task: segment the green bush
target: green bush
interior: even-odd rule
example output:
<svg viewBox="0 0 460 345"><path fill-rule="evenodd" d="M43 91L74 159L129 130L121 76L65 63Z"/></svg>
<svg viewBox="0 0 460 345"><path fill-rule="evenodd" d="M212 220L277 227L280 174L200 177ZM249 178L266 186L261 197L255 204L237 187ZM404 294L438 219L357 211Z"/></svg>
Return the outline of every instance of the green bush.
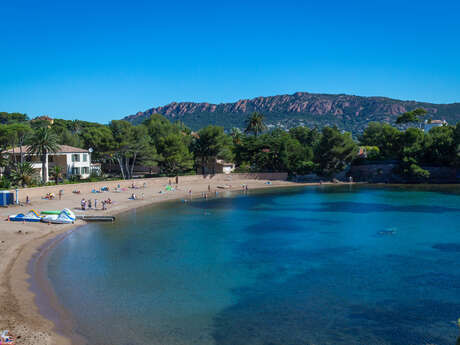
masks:
<svg viewBox="0 0 460 345"><path fill-rule="evenodd" d="M3 176L0 180L0 189L10 189L12 184L10 180L5 176Z"/></svg>
<svg viewBox="0 0 460 345"><path fill-rule="evenodd" d="M251 172L251 167L249 163L248 162L244 162L234 169L236 173L246 173Z"/></svg>

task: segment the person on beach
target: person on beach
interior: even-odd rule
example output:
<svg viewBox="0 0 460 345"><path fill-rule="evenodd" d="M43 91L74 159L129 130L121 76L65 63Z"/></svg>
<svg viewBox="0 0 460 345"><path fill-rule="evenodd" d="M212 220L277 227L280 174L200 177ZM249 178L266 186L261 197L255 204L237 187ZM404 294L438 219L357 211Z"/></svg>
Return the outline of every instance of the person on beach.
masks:
<svg viewBox="0 0 460 345"><path fill-rule="evenodd" d="M144 193L141 193L141 199L144 200Z"/></svg>
<svg viewBox="0 0 460 345"><path fill-rule="evenodd" d="M208 188L208 192L211 192L211 187L209 183Z"/></svg>
<svg viewBox="0 0 460 345"><path fill-rule="evenodd" d="M30 199L28 195L26 197L26 204L30 204Z"/></svg>
<svg viewBox="0 0 460 345"><path fill-rule="evenodd" d="M92 202L90 198L88 201L88 208L91 209L92 207Z"/></svg>
<svg viewBox="0 0 460 345"><path fill-rule="evenodd" d="M107 201L108 204L112 204L112 202L110 198L108 198Z"/></svg>
<svg viewBox="0 0 460 345"><path fill-rule="evenodd" d="M59 197L59 200L61 200L63 194L63 190L61 190L63 189L59 190L59 195L58 193Z"/></svg>
<svg viewBox="0 0 460 345"><path fill-rule="evenodd" d="M85 204L86 202L84 198L81 200L81 209L84 210L85 210Z"/></svg>
<svg viewBox="0 0 460 345"><path fill-rule="evenodd" d="M95 199L94 202L94 208L97 209L97 201L99 200Z"/></svg>
<svg viewBox="0 0 460 345"><path fill-rule="evenodd" d="M179 181L179 177L177 175L175 178L176 185L178 185Z"/></svg>
<svg viewBox="0 0 460 345"><path fill-rule="evenodd" d="M102 201L102 210L106 210L106 201Z"/></svg>

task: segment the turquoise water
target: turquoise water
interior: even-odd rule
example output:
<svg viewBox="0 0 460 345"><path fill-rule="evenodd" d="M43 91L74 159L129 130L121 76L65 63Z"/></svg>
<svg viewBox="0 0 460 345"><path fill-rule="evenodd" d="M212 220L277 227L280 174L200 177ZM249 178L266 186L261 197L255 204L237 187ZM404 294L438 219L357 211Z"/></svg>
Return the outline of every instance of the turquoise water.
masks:
<svg viewBox="0 0 460 345"><path fill-rule="evenodd" d="M265 192L251 192L248 196L227 194L217 199L188 203L174 202L129 213L114 224L95 224L86 226L68 236L49 254L48 275L62 304L75 316L78 333L84 335L92 345L200 344L234 345L379 344L454 344L458 335L456 321L460 316L460 193L459 187L399 188L342 186L338 187L313 187Z"/></svg>

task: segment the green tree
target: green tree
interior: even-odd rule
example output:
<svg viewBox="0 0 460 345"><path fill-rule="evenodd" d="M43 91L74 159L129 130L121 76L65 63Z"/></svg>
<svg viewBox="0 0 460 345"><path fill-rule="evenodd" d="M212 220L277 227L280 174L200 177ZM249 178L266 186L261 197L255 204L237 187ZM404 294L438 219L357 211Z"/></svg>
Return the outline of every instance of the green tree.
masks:
<svg viewBox="0 0 460 345"><path fill-rule="evenodd" d="M6 150L8 148L9 144L9 126L2 124L0 124L0 151L2 152Z"/></svg>
<svg viewBox="0 0 460 345"><path fill-rule="evenodd" d="M207 166L211 159L223 159L228 161L233 159L232 148L232 141L230 137L224 133L223 127L210 125L202 129L198 132L198 138L195 139L192 146L192 150L195 155L195 159L199 160L203 175L205 172L205 166Z"/></svg>
<svg viewBox="0 0 460 345"><path fill-rule="evenodd" d="M114 140L112 132L109 127L105 126L101 126L99 127L92 127L85 130L80 134L80 136L83 142L83 147L88 148L86 149L92 148L94 151L92 155L92 160L97 161L104 159L108 153L114 145Z"/></svg>
<svg viewBox="0 0 460 345"><path fill-rule="evenodd" d="M81 147L83 146L83 142L80 136L74 133L73 133L68 129L64 127L56 126L53 125L52 128L53 130L56 134L58 138L58 143L62 145L67 145L75 147Z"/></svg>
<svg viewBox="0 0 460 345"><path fill-rule="evenodd" d="M176 122L175 124L171 123L168 119L163 116L159 114L153 114L149 118L142 123L147 127L148 133L151 138L153 143L156 144L161 137L165 137L170 134L174 134L183 133L187 134L189 131L182 122Z"/></svg>
<svg viewBox="0 0 460 345"><path fill-rule="evenodd" d="M456 126L454 132L454 146L456 154L454 162L454 164L456 167L460 167L460 121Z"/></svg>
<svg viewBox="0 0 460 345"><path fill-rule="evenodd" d="M0 124L6 124L23 123L27 122L29 119L27 115L26 114L18 113L14 113L0 112Z"/></svg>
<svg viewBox="0 0 460 345"><path fill-rule="evenodd" d="M401 148L399 154L400 162L400 174L405 177L413 181L419 181L427 179L429 176L429 172L421 168L419 164L423 159L427 148L430 144L430 138L425 135L423 131L417 128L408 128L400 138L400 144Z"/></svg>
<svg viewBox="0 0 460 345"><path fill-rule="evenodd" d="M245 132L248 133L253 133L256 137L261 133L267 129L267 128L264 122L264 115L260 113L257 112L253 112L248 118L246 122L246 128Z"/></svg>
<svg viewBox="0 0 460 345"><path fill-rule="evenodd" d="M130 150L133 144L133 128L132 124L126 121L120 120L112 120L109 125L114 140L111 148L111 152L113 156L119 164L121 174L123 179L129 179L129 166Z"/></svg>
<svg viewBox="0 0 460 345"><path fill-rule="evenodd" d="M17 124L12 124L8 126L9 134L13 148L13 151L16 145L19 146L20 158L20 162L23 163L24 161L24 157L23 146L27 140L31 135L33 131L30 126L24 123L15 123Z"/></svg>
<svg viewBox="0 0 460 345"><path fill-rule="evenodd" d="M56 152L59 150L58 139L55 133L50 129L46 127L43 127L36 130L30 140L30 144L28 149L28 153L37 155L41 157L42 165L42 181L46 182L48 176L48 172L46 167L48 162L48 154Z"/></svg>
<svg viewBox="0 0 460 345"><path fill-rule="evenodd" d="M0 152L4 151L8 148L9 144L8 126L6 125L0 124ZM3 168L7 167L9 160L6 155L4 155L0 154L0 167Z"/></svg>
<svg viewBox="0 0 460 345"><path fill-rule="evenodd" d="M414 109L416 110L406 112L399 116L396 121L396 124L402 124L419 123L421 122L423 118L427 113L426 109L420 108Z"/></svg>
<svg viewBox="0 0 460 345"><path fill-rule="evenodd" d="M313 157L313 152L311 147L301 144L295 137L283 130L279 129L275 129L269 133L263 134L254 141L246 141L247 146L246 149L248 152L246 158L251 164L254 170L259 171L278 171L301 174L305 174L310 172L314 165L312 161Z"/></svg>
<svg viewBox="0 0 460 345"><path fill-rule="evenodd" d="M190 171L193 167L193 157L188 147L185 142L182 134L177 134L171 133L164 137L159 138L157 145L158 154L159 154L158 160L162 171L167 174L172 174L176 175L182 172Z"/></svg>
<svg viewBox="0 0 460 345"><path fill-rule="evenodd" d="M131 164L129 174L129 178L133 178L134 167L136 163L139 163L151 166L156 164L157 156L156 148L151 144L151 138L149 137L147 127L141 124L133 127L131 141L131 145L129 148L129 153Z"/></svg>
<svg viewBox="0 0 460 345"><path fill-rule="evenodd" d="M289 131L290 135L299 141L300 144L305 146L314 147L318 144L321 138L321 133L315 127L314 129L310 129L307 127L301 126L297 126L299 127L291 128Z"/></svg>
<svg viewBox="0 0 460 345"><path fill-rule="evenodd" d="M428 137L424 146L423 161L431 165L449 166L455 164L457 155L454 135L455 131L455 128L451 126L444 126L432 128L426 136Z"/></svg>
<svg viewBox="0 0 460 345"><path fill-rule="evenodd" d="M335 127L324 127L322 131L322 136L315 153L315 159L318 164L320 174L328 177L344 170L353 160L356 156L358 149L357 145L353 140L350 133L342 133Z"/></svg>
<svg viewBox="0 0 460 345"><path fill-rule="evenodd" d="M396 159L400 150L399 144L400 140L401 132L397 129L388 124L375 122L371 122L367 127L363 133L359 138L361 145L368 146L378 146L380 154L375 158L386 159Z"/></svg>
<svg viewBox="0 0 460 345"><path fill-rule="evenodd" d="M134 126L129 122L122 120L114 120L110 122L109 127L111 130L113 138L111 152L113 156L119 164L123 179L132 179L134 167L137 161L142 161L151 163L155 158L156 153L155 148L151 145L151 141L149 136L147 127L143 125Z"/></svg>

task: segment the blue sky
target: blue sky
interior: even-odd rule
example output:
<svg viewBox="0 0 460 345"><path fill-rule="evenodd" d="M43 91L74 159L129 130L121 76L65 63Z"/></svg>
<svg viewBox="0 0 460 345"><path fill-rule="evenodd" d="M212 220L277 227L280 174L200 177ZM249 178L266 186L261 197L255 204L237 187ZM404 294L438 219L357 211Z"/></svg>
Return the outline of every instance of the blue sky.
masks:
<svg viewBox="0 0 460 345"><path fill-rule="evenodd" d="M344 93L368 96L375 95L440 103L460 102L460 26L458 22L460 1L332 1L197 1L26 1L0 1L0 111L24 112L32 116L46 114L56 117L103 122L174 101L232 102L240 99L302 91L325 93Z"/></svg>

